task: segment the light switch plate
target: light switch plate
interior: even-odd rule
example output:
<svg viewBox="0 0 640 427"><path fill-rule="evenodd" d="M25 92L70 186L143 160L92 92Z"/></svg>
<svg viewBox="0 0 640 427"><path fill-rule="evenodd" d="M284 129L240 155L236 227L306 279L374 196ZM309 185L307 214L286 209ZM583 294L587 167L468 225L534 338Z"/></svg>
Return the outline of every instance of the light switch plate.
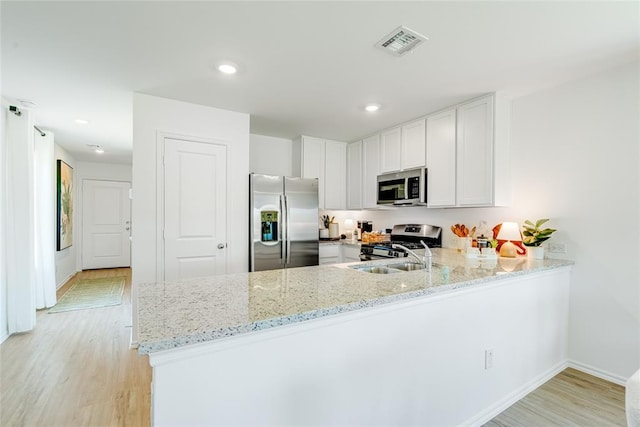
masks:
<svg viewBox="0 0 640 427"><path fill-rule="evenodd" d="M567 244L565 243L549 243L548 248L548 252L551 253L566 254L567 252Z"/></svg>

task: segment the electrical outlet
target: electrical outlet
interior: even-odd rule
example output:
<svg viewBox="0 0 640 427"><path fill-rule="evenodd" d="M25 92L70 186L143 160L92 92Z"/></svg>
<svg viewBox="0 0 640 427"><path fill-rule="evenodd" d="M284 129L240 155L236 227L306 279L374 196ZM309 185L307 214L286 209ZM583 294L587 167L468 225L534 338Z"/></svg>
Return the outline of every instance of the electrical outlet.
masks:
<svg viewBox="0 0 640 427"><path fill-rule="evenodd" d="M567 244L565 243L549 243L548 246L548 252L552 253L565 254L567 253Z"/></svg>
<svg viewBox="0 0 640 427"><path fill-rule="evenodd" d="M493 351L492 349L488 349L486 350L485 351L485 370L491 369L493 366Z"/></svg>

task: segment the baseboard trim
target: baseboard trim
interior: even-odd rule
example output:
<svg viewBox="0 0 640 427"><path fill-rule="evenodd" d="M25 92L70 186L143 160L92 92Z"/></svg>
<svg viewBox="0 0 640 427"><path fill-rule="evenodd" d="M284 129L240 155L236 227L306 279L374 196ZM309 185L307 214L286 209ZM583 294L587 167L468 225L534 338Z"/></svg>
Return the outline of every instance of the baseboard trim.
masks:
<svg viewBox="0 0 640 427"><path fill-rule="evenodd" d="M4 342L9 336L9 335L10 334L6 333L1 336L0 337L0 344Z"/></svg>
<svg viewBox="0 0 640 427"><path fill-rule="evenodd" d="M59 283L56 284L56 290L58 290L63 286L77 274L77 272L75 272L69 275Z"/></svg>
<svg viewBox="0 0 640 427"><path fill-rule="evenodd" d="M461 424L464 426L477 426L482 425L489 421L518 401L567 368L567 361L563 360L551 368L522 386L518 388L505 397Z"/></svg>
<svg viewBox="0 0 640 427"><path fill-rule="evenodd" d="M627 379L621 376L577 361L573 360L569 360L567 366L602 379L625 387Z"/></svg>

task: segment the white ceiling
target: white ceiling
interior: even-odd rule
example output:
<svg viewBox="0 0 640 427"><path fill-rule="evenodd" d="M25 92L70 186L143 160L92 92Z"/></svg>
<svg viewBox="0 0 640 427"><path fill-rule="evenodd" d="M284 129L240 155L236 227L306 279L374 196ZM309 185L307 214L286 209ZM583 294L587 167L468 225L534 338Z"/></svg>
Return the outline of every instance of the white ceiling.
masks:
<svg viewBox="0 0 640 427"><path fill-rule="evenodd" d="M151 2L57 2L1 1L2 96L7 100L28 99L37 103L36 124L55 133L56 142L84 161L130 162L132 142L132 92L138 92L251 114L251 133L290 138L304 134L349 141L483 93L499 90L520 94L638 60L640 20L638 2L504 2L361 2ZM375 42L402 24L430 38L412 53L399 58L374 47ZM238 64L242 70L232 78L213 71L214 65L225 58ZM373 114L361 111L366 102L382 103L382 109ZM99 158L86 144L101 144L107 152ZM87 126L74 123L76 117L91 120Z"/></svg>

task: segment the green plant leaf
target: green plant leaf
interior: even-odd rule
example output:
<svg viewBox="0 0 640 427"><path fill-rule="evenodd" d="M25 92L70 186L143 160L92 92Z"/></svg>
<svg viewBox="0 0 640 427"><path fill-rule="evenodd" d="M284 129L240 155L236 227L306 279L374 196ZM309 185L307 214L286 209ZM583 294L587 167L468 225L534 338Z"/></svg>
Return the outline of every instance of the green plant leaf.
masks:
<svg viewBox="0 0 640 427"><path fill-rule="evenodd" d="M550 220L548 219L540 219L536 222L535 227L537 228L541 228L539 227Z"/></svg>
<svg viewBox="0 0 640 427"><path fill-rule="evenodd" d="M534 227L534 225L531 221L527 220L525 220L525 224L530 226L533 227Z"/></svg>

